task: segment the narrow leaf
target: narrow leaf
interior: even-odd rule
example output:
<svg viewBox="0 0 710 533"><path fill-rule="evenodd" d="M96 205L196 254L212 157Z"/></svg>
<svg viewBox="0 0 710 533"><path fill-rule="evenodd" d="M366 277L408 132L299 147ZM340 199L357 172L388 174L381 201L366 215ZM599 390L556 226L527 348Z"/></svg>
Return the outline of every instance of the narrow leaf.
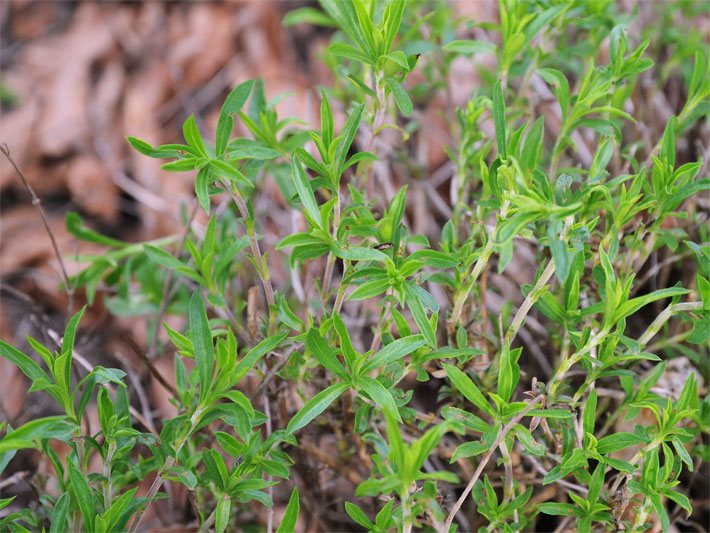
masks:
<svg viewBox="0 0 710 533"><path fill-rule="evenodd" d="M204 303L198 290L192 296L190 302L188 311L189 329L189 337L193 345L194 353L200 379L200 400L204 399L207 394L210 390L214 358L214 347L210 328Z"/></svg>
<svg viewBox="0 0 710 533"><path fill-rule="evenodd" d="M293 433L305 426L327 409L330 404L334 402L337 398L349 388L348 383L337 383L325 389L309 400L289 422L287 428L287 433Z"/></svg>

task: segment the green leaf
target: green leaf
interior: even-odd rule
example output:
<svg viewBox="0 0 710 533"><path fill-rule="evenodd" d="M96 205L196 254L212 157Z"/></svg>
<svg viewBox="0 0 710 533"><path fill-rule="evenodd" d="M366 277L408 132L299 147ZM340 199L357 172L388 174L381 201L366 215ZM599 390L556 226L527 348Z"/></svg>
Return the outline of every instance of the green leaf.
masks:
<svg viewBox="0 0 710 533"><path fill-rule="evenodd" d="M231 509L231 497L227 494L223 494L218 502L215 513L215 527L216 533L224 533L228 527Z"/></svg>
<svg viewBox="0 0 710 533"><path fill-rule="evenodd" d="M330 386L316 395L307 402L289 422L287 428L287 433L293 433L305 426L327 409L330 404L332 403L349 388L349 384L345 383L338 383Z"/></svg>
<svg viewBox="0 0 710 533"><path fill-rule="evenodd" d="M130 244L100 234L92 230L85 225L80 215L75 212L70 212L66 214L65 225L68 232L79 239L115 248L124 248L130 246Z"/></svg>
<svg viewBox="0 0 710 533"><path fill-rule="evenodd" d="M243 447L235 437L228 433L219 431L215 431L215 436L220 445L230 456L236 459L240 455L242 454Z"/></svg>
<svg viewBox="0 0 710 533"><path fill-rule="evenodd" d="M421 333L432 348L436 350L437 346L436 332L429 321L418 292L408 282L404 286L406 296L405 301L407 306L410 310L415 321Z"/></svg>
<svg viewBox="0 0 710 533"><path fill-rule="evenodd" d="M144 247L147 256L153 261L169 269L174 270L185 266L183 263L170 253L163 249L145 242Z"/></svg>
<svg viewBox="0 0 710 533"><path fill-rule="evenodd" d="M71 490L77 502L79 508L84 519L84 527L88 530L93 530L94 520L96 515L94 499L91 489L85 477L77 468L72 461L68 461L68 467L69 479L71 483Z"/></svg>
<svg viewBox="0 0 710 533"><path fill-rule="evenodd" d="M103 514L107 522L107 531L121 531L125 529L125 525L132 515L134 510L140 506L142 502L141 498L136 498L135 495L139 486L125 492L113 501L109 509Z"/></svg>
<svg viewBox="0 0 710 533"><path fill-rule="evenodd" d="M557 87L555 93L558 99L562 113L563 120L569 111L570 99L570 95L569 82L562 72L558 70L550 68L544 68L537 71L545 81Z"/></svg>
<svg viewBox="0 0 710 533"><path fill-rule="evenodd" d="M81 310L71 317L66 327L62 342L61 353L64 354L72 352L74 348L77 329L80 321L86 309L85 305Z"/></svg>
<svg viewBox="0 0 710 533"><path fill-rule="evenodd" d="M561 409L534 409L528 412L527 416L538 416L543 418L558 419L570 419L574 417L573 413L567 410Z"/></svg>
<svg viewBox="0 0 710 533"><path fill-rule="evenodd" d="M263 340L247 352L241 360L237 364L234 370L234 375L233 379L237 381L241 380L256 364L262 357L280 345L288 335L288 331L280 334L274 335Z"/></svg>
<svg viewBox="0 0 710 533"><path fill-rule="evenodd" d="M486 433L491 430L491 426L475 415L465 410L450 406L444 406L441 411L441 415L444 419L460 423L468 428L481 433Z"/></svg>
<svg viewBox="0 0 710 533"><path fill-rule="evenodd" d="M155 148L145 141L131 136L126 137L126 138L130 145L137 151L143 155L153 158L171 158L178 157L179 153L176 149L171 149Z"/></svg>
<svg viewBox="0 0 710 533"><path fill-rule="evenodd" d="M235 167L228 162L216 159L210 159L209 165L213 172L222 177L226 178L235 183L244 185L252 189L255 185Z"/></svg>
<svg viewBox="0 0 710 533"><path fill-rule="evenodd" d="M690 291L681 287L672 287L655 291L655 292L631 299L622 304L617 310L612 321L614 323L633 314L643 307L655 301L667 298L686 294L690 292Z"/></svg>
<svg viewBox="0 0 710 533"><path fill-rule="evenodd" d="M354 3L346 0L324 0L320 2L323 8L330 16L341 30L361 49L365 51L368 50L368 42L363 33L365 31L358 19L358 15ZM373 26L370 21L370 28Z"/></svg>
<svg viewBox="0 0 710 533"><path fill-rule="evenodd" d="M520 164L523 169L534 170L540 162L540 158L542 153L544 134L544 117L539 117L535 122L525 138L520 159Z"/></svg>
<svg viewBox="0 0 710 533"><path fill-rule="evenodd" d="M471 40L454 40L444 45L443 49L447 51L462 54L491 53L496 53L496 46L492 43L483 41Z"/></svg>
<svg viewBox="0 0 710 533"><path fill-rule="evenodd" d="M373 529L375 525L371 522L362 510L357 506L349 502L345 502L345 510L348 515L359 525L369 530Z"/></svg>
<svg viewBox="0 0 710 533"><path fill-rule="evenodd" d="M353 372L356 362L360 355L353 347L347 328L339 314L334 313L332 317L333 325L339 339L342 353L347 365L348 369Z"/></svg>
<svg viewBox="0 0 710 533"><path fill-rule="evenodd" d="M281 23L286 27L294 26L300 24L310 24L328 27L334 27L335 23L331 17L316 8L310 7L301 7L288 12L284 17Z"/></svg>
<svg viewBox="0 0 710 533"><path fill-rule="evenodd" d="M677 436L673 436L671 440L674 448L676 452L681 459L686 465L691 473L694 469L694 464L690 454L681 440Z"/></svg>
<svg viewBox="0 0 710 533"><path fill-rule="evenodd" d="M340 140L336 148L334 161L337 168L344 170L346 159L349 151L354 140L361 122L365 107L363 103L355 105L351 111L343 127L339 136Z"/></svg>
<svg viewBox="0 0 710 533"><path fill-rule="evenodd" d="M335 375L344 380L348 378L347 373L331 348L330 348L316 328L313 328L308 331L306 338L306 346L321 364Z"/></svg>
<svg viewBox="0 0 710 533"><path fill-rule="evenodd" d="M31 358L0 338L0 356L8 360L14 364L33 382L40 379L44 379L50 381L48 374L44 372L40 366Z"/></svg>
<svg viewBox="0 0 710 533"><path fill-rule="evenodd" d="M241 109L248 98L254 84L254 80L249 80L232 89L226 99L220 111L216 131L215 151L217 156L223 155L225 151L232 133L234 122L234 117Z"/></svg>
<svg viewBox="0 0 710 533"><path fill-rule="evenodd" d="M329 148L334 136L334 127L332 111L329 101L325 92L323 91L321 95L321 135L324 145Z"/></svg>
<svg viewBox="0 0 710 533"><path fill-rule="evenodd" d="M314 224L319 228L323 228L323 223L316 199L308 179L301 163L295 156L291 162L292 178L298 194L306 210L306 212Z"/></svg>
<svg viewBox="0 0 710 533"><path fill-rule="evenodd" d="M351 45L344 43L333 43L328 47L328 51L338 56L350 59L366 64L372 63L370 57L363 53Z"/></svg>
<svg viewBox="0 0 710 533"><path fill-rule="evenodd" d="M231 160L235 160L250 159L262 161L273 159L283 155L280 151L270 148L257 140L243 138L239 138L229 143L227 152L224 159Z"/></svg>
<svg viewBox="0 0 710 533"><path fill-rule="evenodd" d="M655 492L651 492L648 496L660 520L661 524L661 531L670 531L670 521L666 507L663 502L659 494Z"/></svg>
<svg viewBox="0 0 710 533"><path fill-rule="evenodd" d="M493 418L495 417L495 412L482 393L469 377L464 374L461 370L450 364L444 363L442 365L447 375L458 391L468 400L484 412Z"/></svg>
<svg viewBox="0 0 710 533"><path fill-rule="evenodd" d="M345 249L334 243L331 247L331 251L339 258L352 261L376 261L385 262L389 259L386 254L378 250L361 246L353 246Z"/></svg>
<svg viewBox="0 0 710 533"><path fill-rule="evenodd" d="M541 457L545 455L547 450L546 450L545 446L537 442L534 438L530 430L519 424L514 427L514 431L518 440L530 454Z"/></svg>
<svg viewBox="0 0 710 533"><path fill-rule="evenodd" d="M597 451L601 454L607 454L624 449L631 446L645 443L646 439L635 434L624 432L619 432L619 433L608 435L600 439L597 444Z"/></svg>
<svg viewBox="0 0 710 533"><path fill-rule="evenodd" d="M594 431L596 418L597 398L597 394L596 389L592 389L589 394L587 400L584 404L583 417L583 432L594 435Z"/></svg>
<svg viewBox="0 0 710 533"><path fill-rule="evenodd" d="M167 475L176 479L181 483L191 490L197 487L197 478L195 474L190 470L184 467L179 465L175 465L168 471Z"/></svg>
<svg viewBox="0 0 710 533"><path fill-rule="evenodd" d="M32 420L13 430L8 432L0 441L0 453L12 450L30 448L34 447L36 440L55 438L62 440L67 440L76 428L64 415L57 415L55 416L45 417Z"/></svg>
<svg viewBox="0 0 710 533"><path fill-rule="evenodd" d="M496 227L495 240L497 244L505 244L518 235L523 228L528 224L538 219L542 216L540 212L519 212L514 215L499 222Z"/></svg>
<svg viewBox="0 0 710 533"><path fill-rule="evenodd" d="M503 160L507 159L506 129L505 114L505 106L502 88L500 80L498 80L495 85L493 91L493 117L495 129L497 146L499 155Z"/></svg>
<svg viewBox="0 0 710 533"><path fill-rule="evenodd" d="M201 156L207 156L207 152L195 120L194 115L191 114L185 121L183 124L183 135L187 143L196 150Z"/></svg>
<svg viewBox="0 0 710 533"><path fill-rule="evenodd" d="M589 483L589 490L587 498L587 502L594 504L598 499L604 484L604 479L606 470L606 466L602 463L598 463L593 473L591 481Z"/></svg>
<svg viewBox="0 0 710 533"><path fill-rule="evenodd" d="M547 503L537 504L536 509L540 512L550 515L565 516L573 516L576 508L573 504L561 503L545 502Z"/></svg>
<svg viewBox="0 0 710 533"><path fill-rule="evenodd" d="M396 421L401 423L402 421L399 411L392 395L380 382L372 378L364 376L361 376L356 379L355 384L367 393L368 396L396 419Z"/></svg>
<svg viewBox="0 0 710 533"><path fill-rule="evenodd" d="M407 92L399 82L393 78L386 78L385 81L389 87L394 97L396 105L402 114L407 117L411 116L413 109L413 104Z"/></svg>
<svg viewBox="0 0 710 533"><path fill-rule="evenodd" d="M69 492L64 492L57 500L51 515L50 526L50 533L61 533L68 530L68 526L67 519L70 500L70 496Z"/></svg>
<svg viewBox="0 0 710 533"><path fill-rule="evenodd" d="M294 533L299 514L300 507L298 487L294 487L290 497L281 523L275 533Z"/></svg>
<svg viewBox="0 0 710 533"><path fill-rule="evenodd" d="M363 372L368 373L378 368L382 368L391 363L398 360L426 344L426 342L421 335L414 335L395 340L383 348L370 359L363 368Z"/></svg>
<svg viewBox="0 0 710 533"><path fill-rule="evenodd" d="M549 224L547 233L549 245L551 250L555 268L555 273L560 282L564 284L565 283L570 272L571 265L573 258L566 240L559 239L553 224Z"/></svg>
<svg viewBox="0 0 710 533"><path fill-rule="evenodd" d="M200 401L204 399L210 391L214 361L214 348L211 331L208 320L205 306L199 291L192 294L188 310L189 334L188 336L192 343L197 367L200 380Z"/></svg>
<svg viewBox="0 0 710 533"><path fill-rule="evenodd" d="M204 160L194 157L188 157L190 158L179 159L175 161L161 165L161 169L170 172L185 172L193 170L204 164Z"/></svg>
<svg viewBox="0 0 710 533"><path fill-rule="evenodd" d="M407 2L406 0L394 0L387 3L382 19L382 24L380 29L383 33L384 48L384 53L387 54L391 51L394 40L400 28L402 18Z"/></svg>
<svg viewBox="0 0 710 533"><path fill-rule="evenodd" d="M386 291L390 286L390 279L375 279L361 284L348 296L348 300L354 301L372 298Z"/></svg>
<svg viewBox="0 0 710 533"><path fill-rule="evenodd" d="M668 491L664 493L667 497L673 501L688 513L688 517L693 512L692 505L690 501L687 496L678 492L674 491Z"/></svg>
<svg viewBox="0 0 710 533"><path fill-rule="evenodd" d="M510 401L513 392L519 380L520 370L516 360L519 355L519 350L511 350L507 342L501 351L499 359L499 367L497 391L499 396L506 402Z"/></svg>
<svg viewBox="0 0 710 533"><path fill-rule="evenodd" d="M452 464L461 458L473 457L490 450L490 445L484 442L475 441L464 443L457 447L454 452L450 461Z"/></svg>

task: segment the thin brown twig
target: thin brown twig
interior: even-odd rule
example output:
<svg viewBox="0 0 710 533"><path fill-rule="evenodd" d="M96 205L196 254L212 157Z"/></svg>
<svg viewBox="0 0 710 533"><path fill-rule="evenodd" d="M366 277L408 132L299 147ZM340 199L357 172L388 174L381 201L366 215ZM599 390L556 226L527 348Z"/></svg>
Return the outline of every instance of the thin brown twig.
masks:
<svg viewBox="0 0 710 533"><path fill-rule="evenodd" d="M20 471L15 473L9 477L5 479L0 481L0 489L13 485L30 475L30 471Z"/></svg>
<svg viewBox="0 0 710 533"><path fill-rule="evenodd" d="M175 387L170 384L155 366L147 353L143 352L133 339L127 336L126 341L134 352L147 367L152 377L156 379L160 385L166 389L175 399L179 398L179 395Z"/></svg>
<svg viewBox="0 0 710 533"><path fill-rule="evenodd" d="M74 299L74 288L70 281L70 279L59 249L57 242L39 198L29 183L24 174L10 154L10 150L7 143L1 143L0 150L13 167L30 195L32 200L32 204L38 210L46 231L50 239L53 250L60 266L61 272L65 285L68 299L67 314L71 315L73 311Z"/></svg>

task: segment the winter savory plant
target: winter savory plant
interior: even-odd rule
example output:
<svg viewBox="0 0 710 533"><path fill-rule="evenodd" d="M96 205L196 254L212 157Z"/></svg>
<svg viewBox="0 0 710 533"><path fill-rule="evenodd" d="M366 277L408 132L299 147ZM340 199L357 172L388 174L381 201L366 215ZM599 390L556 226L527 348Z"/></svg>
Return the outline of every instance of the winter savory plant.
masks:
<svg viewBox="0 0 710 533"><path fill-rule="evenodd" d="M169 390L178 415L148 426L129 400L130 383L122 369L78 365L75 341L84 309L73 315L54 345L28 338L24 351L3 341L0 352L29 378L31 393L50 395L63 412L16 427L1 425L0 472L21 449L35 449L50 466L49 475L32 477L38 504L1 516L0 529L8 531L138 531L148 527L143 514L180 484L190 492L193 523L202 531L289 531L336 526L313 517L313 488L299 467L329 469L356 485L331 505L342 530L397 531L635 531L708 522L707 502L694 507L692 485L708 493L710 400L707 395L710 280L707 164L696 153L707 150L710 79L707 46L691 35L694 4L654 3L657 24L642 29L613 2L501 0L499 24L458 20L445 2L321 0L320 6L289 11L285 25L316 24L332 29L332 42L322 57L334 74L333 86L321 89L320 120L312 130L296 119L279 117L260 80L242 82L225 97L214 132L206 132L192 115L183 122L183 142L158 146L131 136L127 142L144 156L164 160L163 170L193 175L196 203L207 224L196 227L188 215L174 237L137 244L102 236L71 213L65 223L76 238L105 246L105 254L80 257L86 267L70 281L92 306L99 298L113 314L146 317L148 360L163 353L173 356L175 383ZM412 160L413 141L446 136L449 174L425 191L445 203L425 235L416 233L411 191L429 178ZM480 80L464 106L446 112L445 133L430 127L421 107L447 89L449 72L457 61L476 65ZM297 214L296 230L267 243L268 215L258 206L268 183ZM645 102L672 79L682 84L682 100L659 128ZM667 386L668 364L683 357L691 367L679 388ZM527 283L506 274L526 253L534 266ZM659 258L682 258L682 269L660 277ZM336 435L336 454L317 450L317 435ZM503 302L495 280L507 279L519 299ZM84 419L88 405L96 405L99 425L88 431ZM184 328L174 329L163 322L166 316L184 317Z"/></svg>

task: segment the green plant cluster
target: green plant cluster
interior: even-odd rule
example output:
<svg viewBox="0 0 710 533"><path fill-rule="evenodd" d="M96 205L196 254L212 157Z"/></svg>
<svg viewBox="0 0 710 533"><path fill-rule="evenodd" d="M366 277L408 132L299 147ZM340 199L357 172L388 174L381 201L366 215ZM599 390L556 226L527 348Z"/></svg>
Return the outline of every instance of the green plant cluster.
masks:
<svg viewBox="0 0 710 533"><path fill-rule="evenodd" d="M447 3L351 0L321 0L320 7L290 11L285 24L313 23L336 29L323 58L335 75L334 85L322 90L319 127L308 129L297 119L279 117L260 80L244 82L232 90L221 108L214 137L205 135L192 115L183 124L184 143L156 146L131 136L128 143L144 156L166 160L163 170L195 174L195 195L207 226L146 243L126 243L98 234L72 213L66 227L76 238L104 245L105 254L80 257L88 266L73 279L92 305L99 294L112 314L147 317L151 346L174 351L176 385L172 400L179 414L150 432L130 406L124 370L96 367L73 380L76 333L84 310L73 316L55 347L27 338L35 357L2 341L1 353L60 406L64 414L1 429L0 472L20 449L38 449L53 466L56 491L39 485L40 505L0 518L2 530L137 531L146 510L169 481L190 489L201 530L233 531L246 505L273 506L273 485L296 483L279 531L294 531L304 490L291 467L304 428L337 426L348 442L337 461L349 462L363 449L369 458L369 477L339 504L356 525L371 531L464 530L474 522L484 531L523 531L564 522L582 531L644 531L656 519L663 528L694 510L681 479L710 460L710 400L705 390L710 322L710 237L702 209L686 208L710 190L704 161L680 161L675 147L693 128L708 127L710 76L707 46L690 31L670 24L631 36L633 17L619 12L614 2L500 0L500 23L467 26L492 41L455 39L463 26ZM423 172L407 163L408 139L432 134L419 109L444 89L454 60L494 56L496 68L478 63L481 83L469 101L449 117L452 206L436 240L413 233L407 185ZM650 146L635 124L641 78L661 85L672 76L683 81L684 102ZM488 312L485 280L510 268L523 244L534 252L537 270L531 284L517 287L521 303ZM256 201L273 179L291 208L300 212L302 228L268 247L263 236L267 220ZM638 279L656 253L677 254L694 273L689 283L660 285ZM660 386L670 359L686 356L695 368L675 396ZM520 336L533 314L543 330L547 372ZM425 412L413 399L415 383L429 381L439 397L435 412ZM693 16L694 4L657 4L659 21ZM387 197L383 165L397 166L405 184ZM287 401L286 418L269 402L288 389L302 400L300 408ZM90 403L98 405L99 426L88 433L82 420ZM537 466L540 478L520 477L514 456ZM246 292L257 283L263 298L256 321ZM187 317L182 332L160 323L165 314ZM276 265L290 274L291 283L272 277ZM55 451L55 440L71 448L62 459ZM98 457L103 469L90 473L89 461ZM248 135L234 138L236 122ZM302 280L316 288L304 295ZM336 109L346 118L337 128Z"/></svg>

